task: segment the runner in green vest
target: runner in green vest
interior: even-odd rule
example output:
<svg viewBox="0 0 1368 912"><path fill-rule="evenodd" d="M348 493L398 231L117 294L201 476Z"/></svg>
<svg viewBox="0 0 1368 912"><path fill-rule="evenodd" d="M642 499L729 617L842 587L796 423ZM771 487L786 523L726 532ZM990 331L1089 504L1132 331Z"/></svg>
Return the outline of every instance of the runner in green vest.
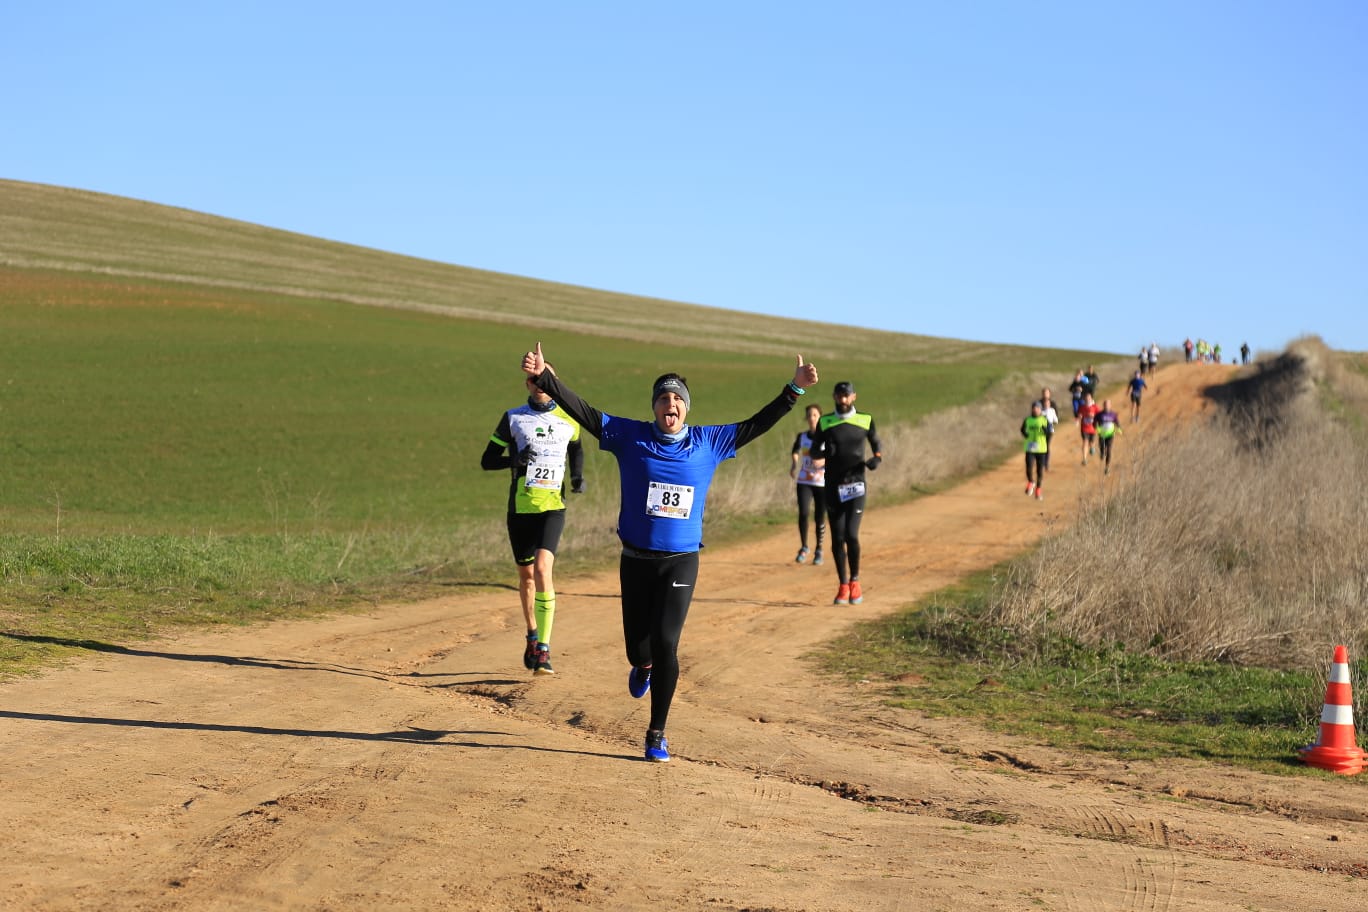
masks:
<svg viewBox="0 0 1368 912"><path fill-rule="evenodd" d="M1025 461L1027 484L1025 492L1028 496L1034 495L1038 499L1043 499L1043 480L1046 458L1049 447L1049 421L1043 414L1040 402L1034 402L1031 408L1031 414L1023 420L1020 431L1024 440Z"/></svg>
<svg viewBox="0 0 1368 912"><path fill-rule="evenodd" d="M574 493L584 492L583 459L579 424L529 379L524 380L528 395L526 403L504 412L481 457L481 467L486 470L510 470L511 480L508 497L507 525L511 548L518 571L520 599L527 631L524 652L524 666L538 675L554 674L549 652L556 605L553 577L555 556L565 522L564 492L567 478Z"/></svg>

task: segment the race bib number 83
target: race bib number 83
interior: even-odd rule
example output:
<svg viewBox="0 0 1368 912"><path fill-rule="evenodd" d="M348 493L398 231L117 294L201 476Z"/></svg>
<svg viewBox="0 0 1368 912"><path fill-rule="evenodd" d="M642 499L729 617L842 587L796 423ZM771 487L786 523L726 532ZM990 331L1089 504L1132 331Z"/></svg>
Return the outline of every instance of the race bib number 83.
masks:
<svg viewBox="0 0 1368 912"><path fill-rule="evenodd" d="M650 482L648 486L646 509L647 515L678 519L688 519L691 513L694 496L694 486Z"/></svg>

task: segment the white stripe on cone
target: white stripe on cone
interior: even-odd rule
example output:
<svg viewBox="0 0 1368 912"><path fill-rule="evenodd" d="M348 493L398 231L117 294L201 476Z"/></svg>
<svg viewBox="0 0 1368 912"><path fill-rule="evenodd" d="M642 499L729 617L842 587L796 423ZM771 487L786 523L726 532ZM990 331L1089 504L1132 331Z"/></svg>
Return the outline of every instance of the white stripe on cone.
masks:
<svg viewBox="0 0 1368 912"><path fill-rule="evenodd" d="M1330 704L1324 704L1320 723L1326 724L1354 726L1352 706L1342 706Z"/></svg>

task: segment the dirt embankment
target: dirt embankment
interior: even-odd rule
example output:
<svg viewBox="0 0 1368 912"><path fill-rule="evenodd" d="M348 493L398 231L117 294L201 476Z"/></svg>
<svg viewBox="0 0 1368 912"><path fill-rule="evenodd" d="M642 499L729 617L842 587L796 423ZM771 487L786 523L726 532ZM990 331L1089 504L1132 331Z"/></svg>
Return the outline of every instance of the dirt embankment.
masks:
<svg viewBox="0 0 1368 912"><path fill-rule="evenodd" d="M863 535L865 605L833 608L834 572L790 563L797 541L791 530L736 548L708 550L682 649L683 674L669 729L675 762L660 766L639 760L647 706L626 695L615 573L575 576L562 567L553 677L531 679L521 666L520 620L511 588L455 588L448 597L349 617L204 633L91 656L73 666L0 686L0 735L5 787L0 796L0 910L432 909L885 910L958 909L1358 909L1368 897L1368 817L1357 781L1272 777L1194 763L1128 764L1050 750L979 730L960 719L929 719L880 705L881 681L854 688L820 677L802 657L856 619L877 616L1022 548L1063 525L1105 484L1125 483L1127 462L1206 406L1199 391L1227 369L1177 365L1161 370L1142 425L1122 439L1109 480L1058 447L1045 501L1026 500L1019 459L946 493L897 508L879 508L877 473Z"/></svg>

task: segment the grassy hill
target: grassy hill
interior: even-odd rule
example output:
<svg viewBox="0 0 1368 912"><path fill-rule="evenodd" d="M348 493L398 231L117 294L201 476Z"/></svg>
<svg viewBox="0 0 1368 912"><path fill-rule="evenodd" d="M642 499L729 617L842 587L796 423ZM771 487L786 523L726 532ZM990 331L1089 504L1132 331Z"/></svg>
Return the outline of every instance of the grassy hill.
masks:
<svg viewBox="0 0 1368 912"><path fill-rule="evenodd" d="M766 401L790 375L796 350L818 362L824 381L814 399L826 406L835 379L859 380L861 405L875 413L887 436L932 412L970 404L1012 377L1065 376L1100 353L1028 349L839 327L595 291L409 258L156 205L74 190L0 180L0 544L0 628L58 630L118 607L110 631L186 618L255 617L289 603L347 602L422 581L504 579L507 559L502 522L507 475L479 471L479 455L503 410L523 400L519 356L538 338L570 384L607 412L647 417L649 380L669 368L690 377L697 423L738 421ZM709 522L787 515L788 448L802 421L796 416L723 469L740 491ZM574 501L563 554L570 559L610 556L617 481L611 460L589 447L589 494ZM893 484L886 496L908 496L911 484ZM883 477L895 480L898 454Z"/></svg>
<svg viewBox="0 0 1368 912"><path fill-rule="evenodd" d="M1005 359L1019 363L1040 354L1031 349L854 328L833 332L830 324L754 315L708 307L613 293L439 263L333 242L175 208L84 191L0 180L0 265L153 280L279 296L312 298L523 326L532 314L543 331L557 330L676 348L678 327L688 326L691 345L733 352L790 356L795 350L818 343L827 360L965 362ZM673 316L668 326L659 318L665 304Z"/></svg>

